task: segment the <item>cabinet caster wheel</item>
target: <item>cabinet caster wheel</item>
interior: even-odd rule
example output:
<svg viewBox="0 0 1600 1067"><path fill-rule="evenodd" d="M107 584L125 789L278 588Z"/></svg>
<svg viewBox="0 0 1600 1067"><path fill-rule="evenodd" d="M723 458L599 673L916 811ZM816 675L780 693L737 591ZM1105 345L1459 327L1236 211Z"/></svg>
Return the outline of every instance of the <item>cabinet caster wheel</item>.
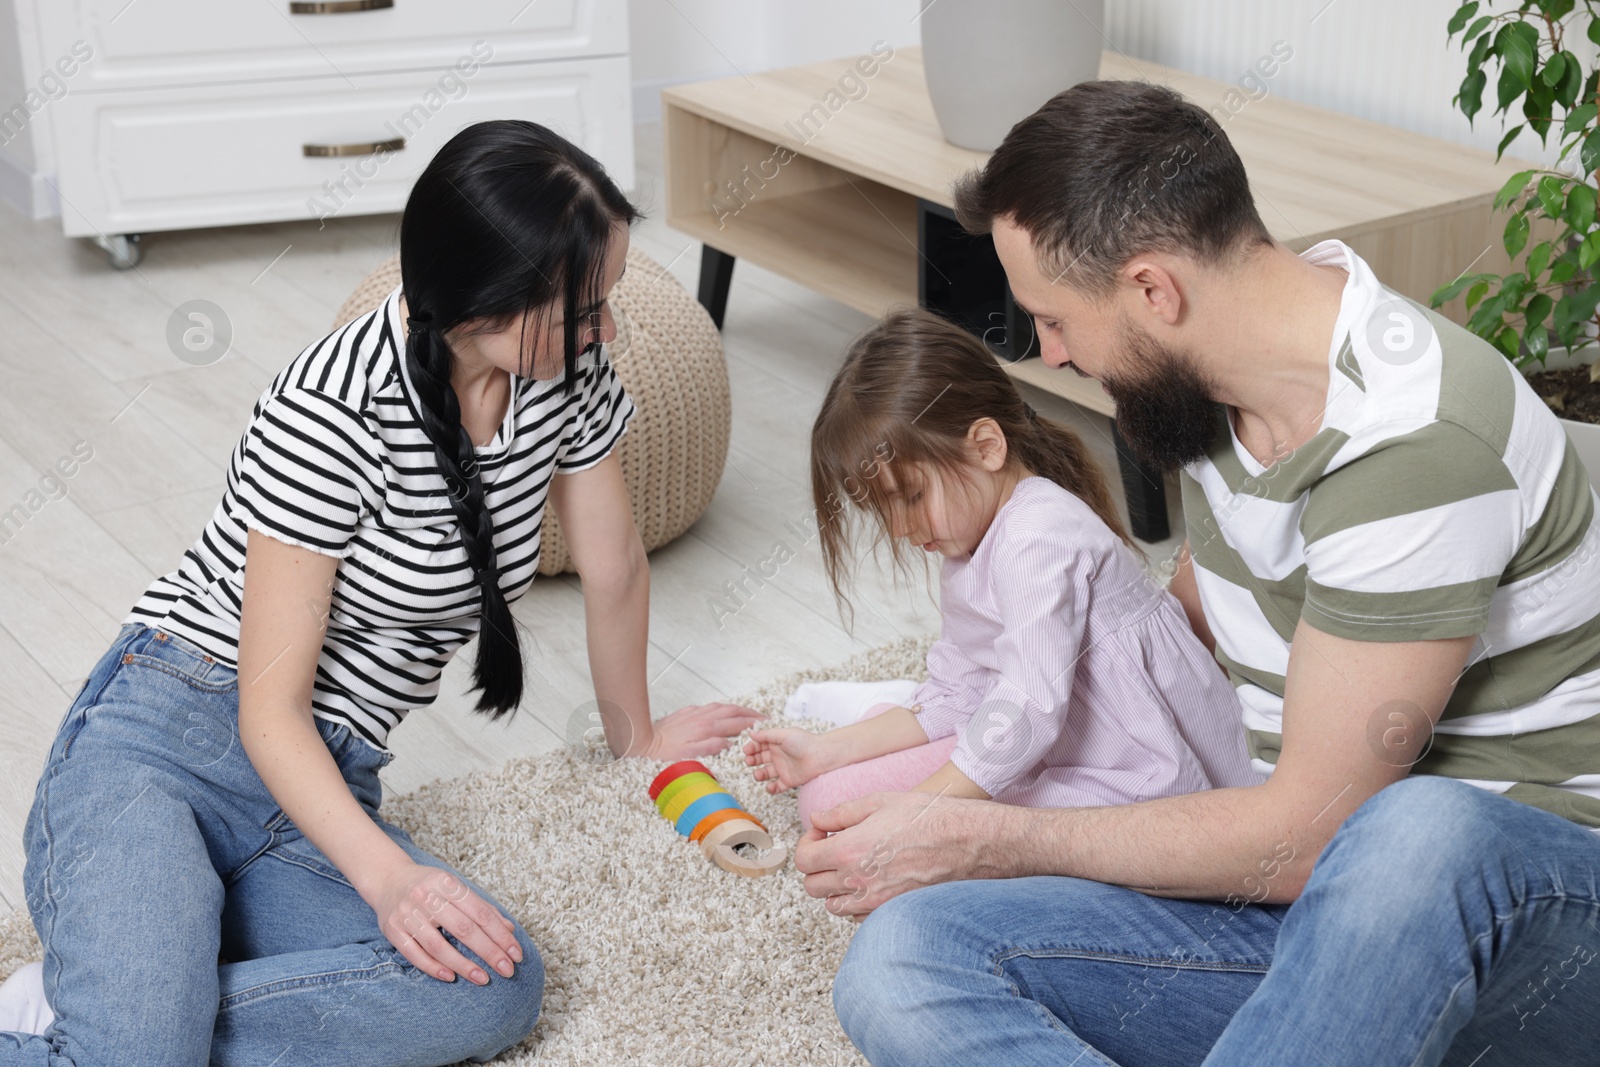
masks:
<svg viewBox="0 0 1600 1067"><path fill-rule="evenodd" d="M142 261L141 233L97 236L94 240L97 245L106 251L109 263L112 268L120 270L132 269Z"/></svg>

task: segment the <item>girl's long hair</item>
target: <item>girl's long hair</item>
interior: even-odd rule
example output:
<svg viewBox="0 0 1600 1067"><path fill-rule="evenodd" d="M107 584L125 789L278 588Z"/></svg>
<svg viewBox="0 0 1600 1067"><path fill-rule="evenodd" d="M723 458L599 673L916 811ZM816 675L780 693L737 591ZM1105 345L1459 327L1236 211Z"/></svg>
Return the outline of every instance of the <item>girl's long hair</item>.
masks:
<svg viewBox="0 0 1600 1067"><path fill-rule="evenodd" d="M587 334L592 316L582 313L600 301L613 226L641 218L598 161L553 131L527 120L496 120L472 124L453 136L430 161L410 192L400 226L400 265L410 327L403 356L420 401L421 425L432 444L461 533L461 540L481 592L479 640L473 686L481 692L475 709L497 720L516 709L523 691L523 659L516 627L499 583L492 519L486 504L473 445L461 422L461 407L451 382L455 357L443 334L460 327L472 333L501 330L521 320L524 347L531 318L536 346L547 336L549 316L561 309L566 392L574 387L580 336Z"/></svg>
<svg viewBox="0 0 1600 1067"><path fill-rule="evenodd" d="M811 435L811 486L825 570L843 616L853 615L847 593L858 516L870 516L874 551L887 540L896 573L911 574L905 542L889 535L892 498L881 472L888 468L896 489L908 491L920 483L912 464L923 464L945 476L947 484L972 485L974 471L966 444L968 430L978 418L993 418L1007 439L1007 471L1025 469L1049 479L1083 500L1124 543L1139 552L1128 534L1100 468L1080 437L1062 423L1033 415L1012 380L981 341L961 327L929 311L914 308L891 311L853 343L826 394Z"/></svg>

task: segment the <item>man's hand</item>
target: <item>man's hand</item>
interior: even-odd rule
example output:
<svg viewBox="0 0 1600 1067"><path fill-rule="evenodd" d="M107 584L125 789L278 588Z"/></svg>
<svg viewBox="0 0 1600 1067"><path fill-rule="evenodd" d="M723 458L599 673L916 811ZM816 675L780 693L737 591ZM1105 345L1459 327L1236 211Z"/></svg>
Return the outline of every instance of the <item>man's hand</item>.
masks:
<svg viewBox="0 0 1600 1067"><path fill-rule="evenodd" d="M829 911L859 920L886 901L909 890L949 881L1006 876L1001 858L991 846L997 835L988 830L1013 810L992 802L960 799L920 792L875 793L812 816L813 827L796 846L795 865L805 876L805 889L811 896L823 898Z"/></svg>

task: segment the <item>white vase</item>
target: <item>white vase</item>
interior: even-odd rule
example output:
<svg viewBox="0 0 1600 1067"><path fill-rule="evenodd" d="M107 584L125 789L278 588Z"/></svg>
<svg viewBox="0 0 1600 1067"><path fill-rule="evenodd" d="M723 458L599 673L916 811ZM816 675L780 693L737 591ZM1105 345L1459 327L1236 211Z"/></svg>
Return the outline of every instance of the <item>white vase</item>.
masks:
<svg viewBox="0 0 1600 1067"><path fill-rule="evenodd" d="M1600 425L1563 418L1559 418L1585 467L1592 485L1600 491ZM1563 370L1594 363L1600 355L1600 347L1581 347L1575 353L1564 350L1551 350L1543 365L1535 363L1524 368L1524 374L1533 374L1545 370Z"/></svg>
<svg viewBox="0 0 1600 1067"><path fill-rule="evenodd" d="M1078 83L1098 78L1103 48L1104 0L934 0L925 2L920 27L925 74L932 103L943 134L953 145L981 151L994 151L1015 123L1031 114L1055 94Z"/></svg>

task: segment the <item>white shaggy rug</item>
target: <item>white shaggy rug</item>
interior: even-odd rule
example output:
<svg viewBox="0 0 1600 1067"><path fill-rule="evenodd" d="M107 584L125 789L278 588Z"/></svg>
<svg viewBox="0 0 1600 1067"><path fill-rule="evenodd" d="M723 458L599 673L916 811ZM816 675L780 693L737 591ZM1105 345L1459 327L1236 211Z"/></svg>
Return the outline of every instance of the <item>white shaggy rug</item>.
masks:
<svg viewBox="0 0 1600 1067"><path fill-rule="evenodd" d="M789 848L791 862L771 878L744 878L717 869L657 814L646 791L660 764L564 751L511 760L492 773L436 782L384 803L385 817L409 830L418 844L446 860L493 894L525 927L540 948L547 975L542 1016L532 1036L493 1062L509 1065L647 1065L651 1067L865 1064L838 1026L831 1004L831 984L856 925L831 915L805 892L791 856L800 832L793 794L767 795L731 748L705 761L720 781ZM929 638L907 639L869 651L838 667L789 675L736 702L777 717L793 687L808 680L923 678ZM42 952L26 910L0 919L0 979Z"/></svg>

